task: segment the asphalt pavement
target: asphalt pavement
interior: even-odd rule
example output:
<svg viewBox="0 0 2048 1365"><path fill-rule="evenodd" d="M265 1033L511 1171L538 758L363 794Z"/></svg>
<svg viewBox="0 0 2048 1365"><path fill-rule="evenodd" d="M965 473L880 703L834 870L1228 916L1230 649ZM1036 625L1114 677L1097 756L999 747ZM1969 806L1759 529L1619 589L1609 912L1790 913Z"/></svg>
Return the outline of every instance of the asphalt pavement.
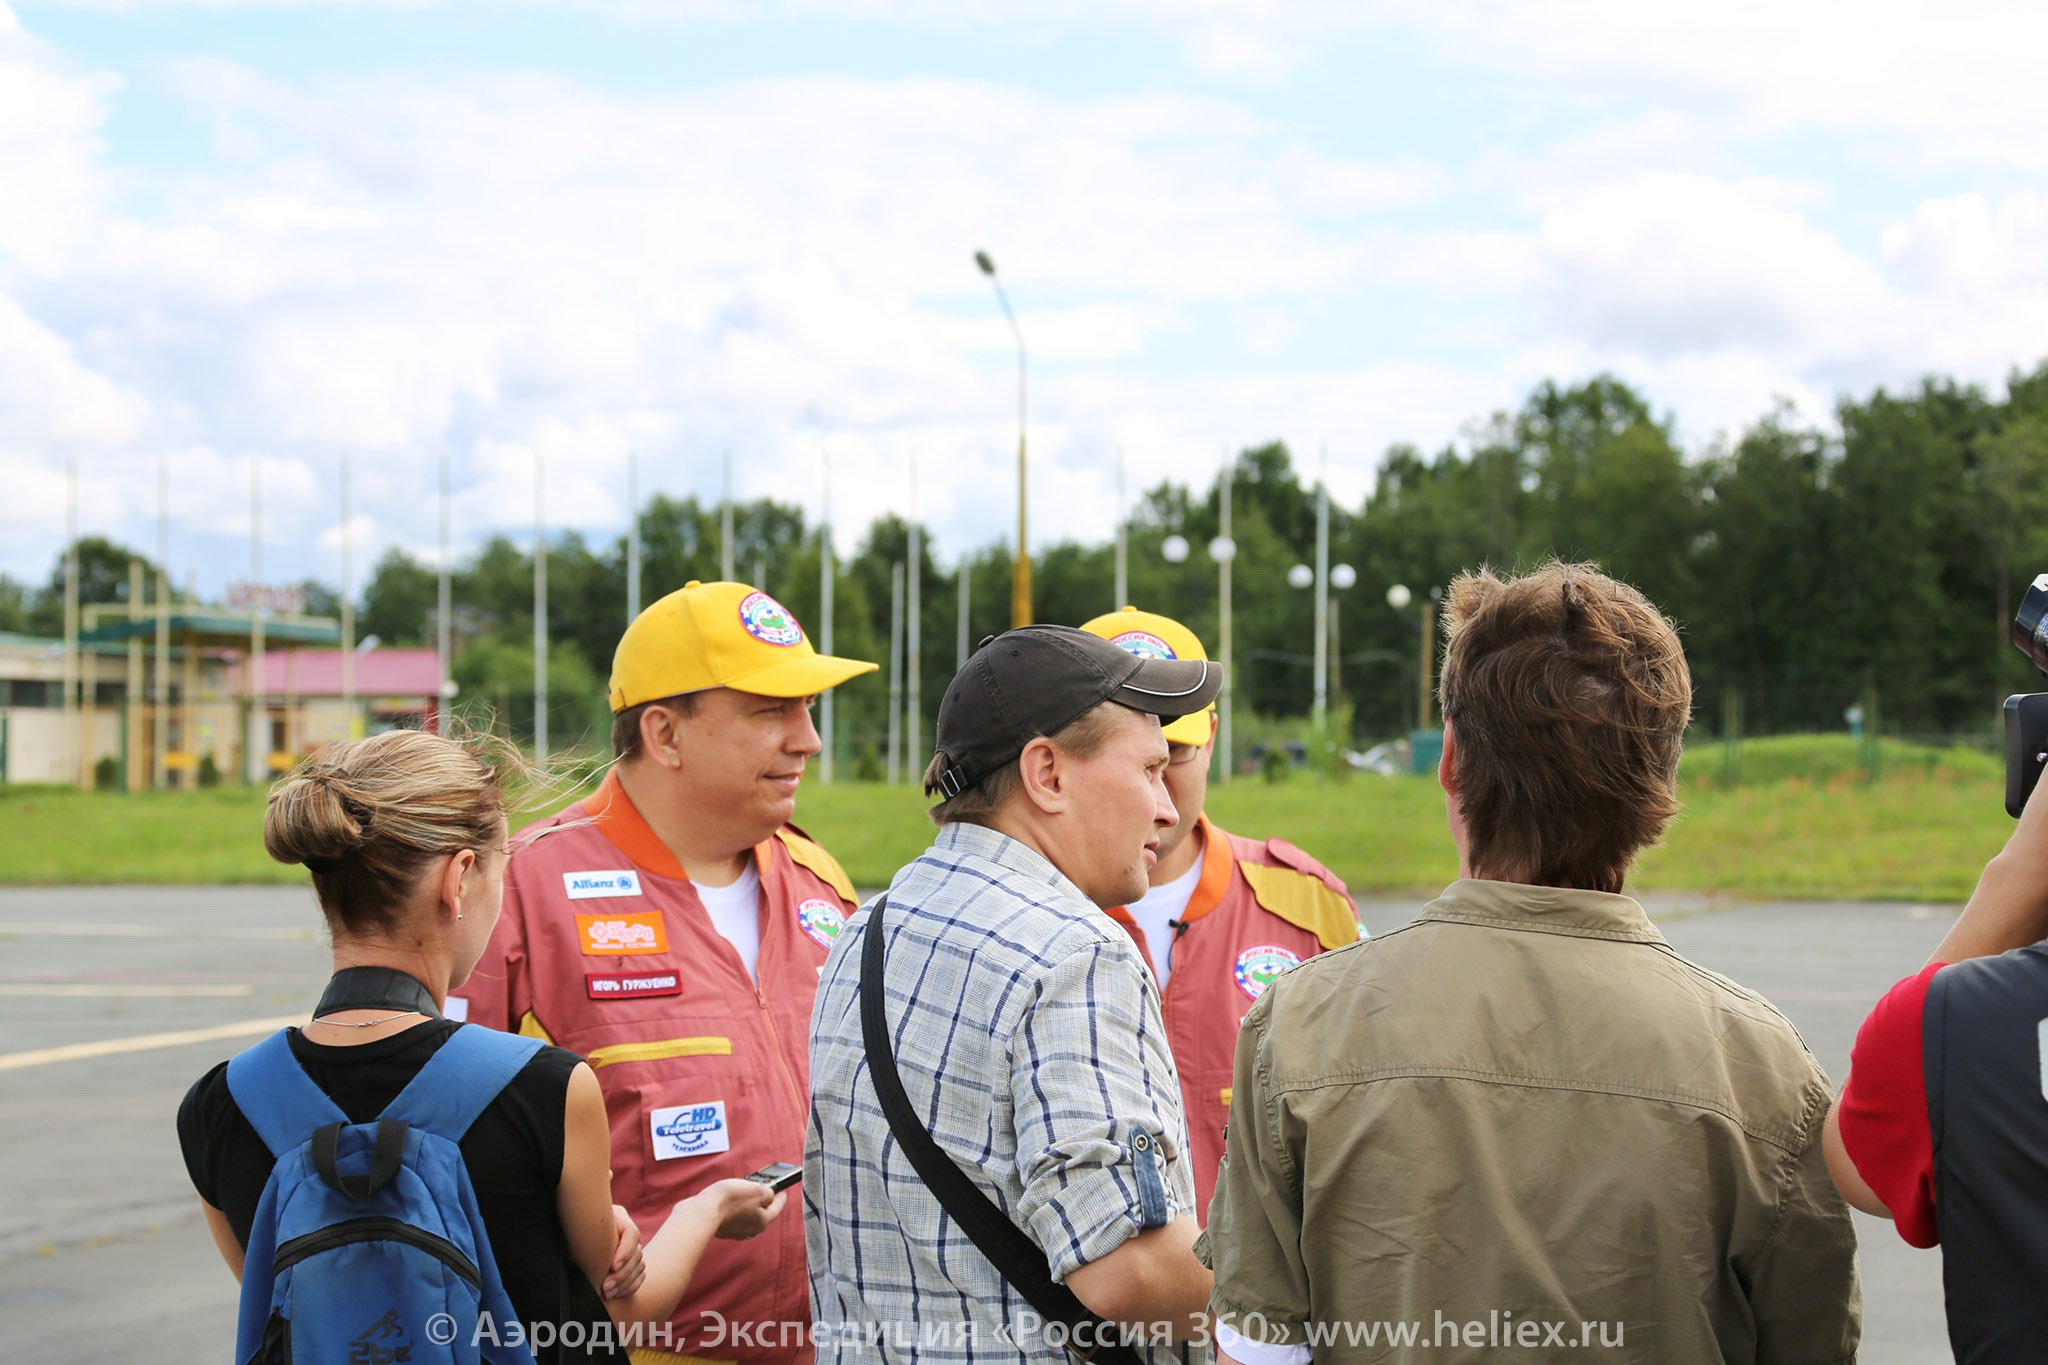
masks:
<svg viewBox="0 0 2048 1365"><path fill-rule="evenodd" d="M289 1016L303 1019L325 981L328 963L317 908L307 891L241 888L0 889L0 1216L0 1357L12 1365L141 1359L219 1365L232 1357L236 1288L210 1241L183 1169L174 1131L175 1108L192 1080ZM1856 1025L1882 990L1921 964L1952 918L1955 906L1822 903L1747 904L1668 896L1646 904L1679 951L1767 995L1793 1020L1832 1076L1843 1074ZM1950 1359L1943 1327L1938 1256L1905 1247L1888 1224L1857 1215L1866 1308L1864 1365L1930 1365ZM1416 902L1369 902L1362 909L1369 929L1383 931L1413 918Z"/></svg>

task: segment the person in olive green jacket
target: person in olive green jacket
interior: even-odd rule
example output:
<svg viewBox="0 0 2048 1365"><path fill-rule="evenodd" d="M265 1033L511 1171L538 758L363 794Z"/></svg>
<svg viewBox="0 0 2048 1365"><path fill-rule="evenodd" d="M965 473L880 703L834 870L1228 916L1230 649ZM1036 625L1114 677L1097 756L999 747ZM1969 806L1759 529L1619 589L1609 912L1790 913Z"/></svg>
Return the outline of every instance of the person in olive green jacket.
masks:
<svg viewBox="0 0 2048 1365"><path fill-rule="evenodd" d="M1476 1360L1812 1365L1855 1360L1862 1318L1849 1211L1828 1177L1821 1138L1830 1083L1789 1022L1763 998L1678 956L1622 887L1632 862L1677 813L1676 774L1692 689L1675 629L1641 594L1585 565L1550 564L1518 580L1466 574L1449 590L1442 688L1445 729L1440 775L1463 876L1406 928L1314 957L1278 979L1248 1014L1238 1043L1226 1153L1200 1254L1217 1275L1211 1304L1222 1359L1247 1365Z"/></svg>

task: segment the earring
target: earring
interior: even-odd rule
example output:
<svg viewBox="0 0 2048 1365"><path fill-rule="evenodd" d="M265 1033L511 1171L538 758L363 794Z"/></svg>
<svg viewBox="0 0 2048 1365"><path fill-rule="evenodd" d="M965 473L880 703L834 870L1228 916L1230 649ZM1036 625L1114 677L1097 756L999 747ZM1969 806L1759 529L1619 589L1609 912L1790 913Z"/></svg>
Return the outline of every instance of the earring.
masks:
<svg viewBox="0 0 2048 1365"><path fill-rule="evenodd" d="M456 917L458 921L462 920L464 917L462 912L458 911L458 913Z"/></svg>

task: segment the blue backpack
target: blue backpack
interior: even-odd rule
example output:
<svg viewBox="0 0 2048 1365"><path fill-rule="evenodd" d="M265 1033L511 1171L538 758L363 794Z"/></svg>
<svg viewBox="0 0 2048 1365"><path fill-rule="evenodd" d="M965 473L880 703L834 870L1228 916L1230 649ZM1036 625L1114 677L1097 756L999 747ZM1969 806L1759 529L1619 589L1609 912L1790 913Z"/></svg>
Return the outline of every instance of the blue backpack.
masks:
<svg viewBox="0 0 2048 1365"><path fill-rule="evenodd" d="M245 1248L236 1359L248 1365L531 1365L533 1359L498 1273L460 1148L461 1136L542 1045L541 1041L463 1025L453 1033L376 1121L354 1125L298 1064L282 1031L231 1059L225 1077L235 1102L276 1158Z"/></svg>

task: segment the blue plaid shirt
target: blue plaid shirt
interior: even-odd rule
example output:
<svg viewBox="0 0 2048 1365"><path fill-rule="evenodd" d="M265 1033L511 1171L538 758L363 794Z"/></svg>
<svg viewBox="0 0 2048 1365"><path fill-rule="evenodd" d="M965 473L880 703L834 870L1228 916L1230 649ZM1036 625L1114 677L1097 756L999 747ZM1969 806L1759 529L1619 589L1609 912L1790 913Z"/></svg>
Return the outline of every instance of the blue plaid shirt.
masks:
<svg viewBox="0 0 2048 1365"><path fill-rule="evenodd" d="M1131 939L1045 858L1021 842L980 826L954 823L896 876L888 892L886 1010L904 1091L940 1146L1045 1251L1056 1279L1108 1253L1136 1233L1194 1209L1180 1092L1152 980ZM803 1187L818 1361L1068 1362L1058 1339L1032 1329L1035 1315L941 1208L894 1141L874 1093L862 1045L858 982L869 913L864 907L841 933L821 974L810 1036L811 1103ZM1179 1361L1181 1351L1159 1346L1150 1358Z"/></svg>

